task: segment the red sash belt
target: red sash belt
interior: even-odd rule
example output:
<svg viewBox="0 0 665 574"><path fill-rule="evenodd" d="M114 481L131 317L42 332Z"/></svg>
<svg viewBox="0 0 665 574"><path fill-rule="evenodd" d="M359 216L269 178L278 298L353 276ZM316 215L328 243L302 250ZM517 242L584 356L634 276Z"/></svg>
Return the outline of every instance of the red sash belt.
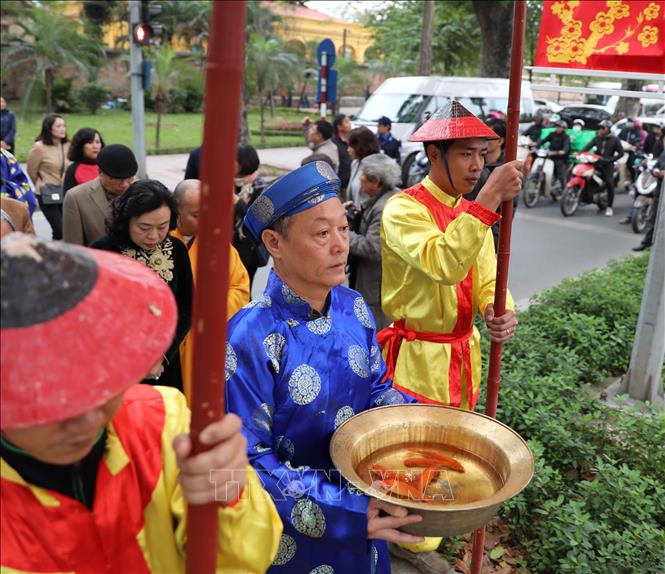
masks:
<svg viewBox="0 0 665 574"><path fill-rule="evenodd" d="M448 381L450 406L461 406L461 370L463 361L466 374L467 397L469 408L473 409L474 403L472 384L471 359L469 341L474 329L470 328L464 331L455 331L451 333L417 332L406 328L404 319L393 322L392 326L385 328L377 333L377 340L386 353L385 359L387 370L385 379L394 379L396 364L403 338L408 341L419 340L437 343L451 344L451 356ZM434 404L440 403L393 383L393 386L423 402Z"/></svg>

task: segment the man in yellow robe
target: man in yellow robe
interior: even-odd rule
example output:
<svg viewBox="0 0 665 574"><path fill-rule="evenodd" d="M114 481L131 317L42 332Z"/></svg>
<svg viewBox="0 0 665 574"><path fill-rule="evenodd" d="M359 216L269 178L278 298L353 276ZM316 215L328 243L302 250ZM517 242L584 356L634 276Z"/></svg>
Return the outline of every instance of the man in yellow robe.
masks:
<svg viewBox="0 0 665 574"><path fill-rule="evenodd" d="M181 240L187 246L193 275L196 281L197 256L198 244L195 239L198 232L198 221L200 206L200 179L189 179L181 182L175 188L175 197L178 204L178 212L177 228L170 234ZM230 259L229 286L227 300L227 318L229 319L250 300L250 286L249 277L236 249L230 244ZM190 333L180 346L180 355L183 383L183 388L187 397L191 397L193 341Z"/></svg>
<svg viewBox="0 0 665 574"><path fill-rule="evenodd" d="M423 402L449 405L473 409L478 398L481 377L480 336L474 324L475 314L481 312L493 340L505 342L514 335L516 324L513 300L508 293L507 313L495 318L492 304L495 289L496 261L490 228L501 217L494 212L503 201L512 200L521 188L521 162L514 161L497 168L472 203L463 198L477 183L483 168L488 139L499 138L492 130L457 102L453 101L442 108L411 137L411 141L423 141L431 166L430 174L420 183L391 198L384 209L381 230L382 254L382 307L395 324L379 333L390 375L391 367L395 387Z"/></svg>

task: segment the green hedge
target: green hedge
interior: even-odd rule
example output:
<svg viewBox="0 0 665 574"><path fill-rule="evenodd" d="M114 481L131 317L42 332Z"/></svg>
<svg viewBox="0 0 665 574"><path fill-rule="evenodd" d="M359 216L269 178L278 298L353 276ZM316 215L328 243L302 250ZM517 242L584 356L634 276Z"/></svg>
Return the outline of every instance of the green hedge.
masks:
<svg viewBox="0 0 665 574"><path fill-rule="evenodd" d="M528 440L536 457L537 469L533 480L526 490L503 506L501 513L511 527L512 540L521 548L533 573L642 574L665 573L665 414L646 405L643 412L614 410L593 399L589 386L626 372L629 362L648 259L648 254L611 263L607 268L567 281L536 298L528 310L520 314L519 334L504 350L498 417ZM484 357L489 355L485 340Z"/></svg>

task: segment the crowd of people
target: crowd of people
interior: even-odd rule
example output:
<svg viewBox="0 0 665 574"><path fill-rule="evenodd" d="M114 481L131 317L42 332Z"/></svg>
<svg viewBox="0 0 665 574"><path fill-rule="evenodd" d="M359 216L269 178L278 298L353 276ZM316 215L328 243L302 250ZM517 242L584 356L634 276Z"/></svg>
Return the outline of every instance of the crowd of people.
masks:
<svg viewBox="0 0 665 574"><path fill-rule="evenodd" d="M352 128L348 117L302 122L310 154L299 168L269 184L260 175L259 155L250 145L238 145L233 195L233 236L223 240L231 255L227 312L226 373L226 417L209 425L198 438L212 450L192 456L188 405L192 384L192 303L195 291L201 186L199 170L201 147L191 152L184 178L172 192L158 180L136 180L138 165L131 149L119 143L106 144L98 130L83 127L69 141L62 116L48 114L27 161L37 201L53 230L53 242L36 239L30 223L30 182L6 171L14 186L2 204L2 439L2 567L20 571L132 570L137 572L182 570L184 550L184 504L218 503L220 572L390 572L389 551L414 563L422 572L445 571L445 561L434 551L442 540L411 535L398 529L422 520L402 507L368 496L335 476L329 449L332 432L353 415L378 406L418 402L474 409L481 388L480 317L492 342L507 342L517 333L517 321L510 293L504 315L494 313L496 262L494 233L503 201L514 201L523 186L524 166L520 161L504 161L505 119L482 121L454 100L433 114L409 139L423 144L431 169L422 182L401 191L400 145L387 118L381 118L377 135L365 127ZM273 261L265 291L250 303L250 286L257 269ZM611 158L614 148L603 128L589 145ZM566 155L565 126L558 126L548 143ZM43 530L46 522L58 523L58 528Z"/></svg>

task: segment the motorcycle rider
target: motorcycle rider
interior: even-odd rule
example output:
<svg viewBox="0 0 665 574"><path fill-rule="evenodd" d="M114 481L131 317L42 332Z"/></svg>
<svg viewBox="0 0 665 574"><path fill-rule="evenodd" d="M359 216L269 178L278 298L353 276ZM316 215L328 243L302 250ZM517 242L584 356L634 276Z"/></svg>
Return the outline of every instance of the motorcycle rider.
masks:
<svg viewBox="0 0 665 574"><path fill-rule="evenodd" d="M565 189L567 181L566 180L568 161L568 155L570 151L570 138L566 132L567 126L565 120L560 119L555 121L555 130L542 139L537 144L539 148L549 142L549 152L556 152L551 158L554 163L554 178L561 183L561 190Z"/></svg>
<svg viewBox="0 0 665 574"><path fill-rule="evenodd" d="M653 172L658 179L658 183L654 195L654 203L649 221L647 223L646 231L641 243L637 246L633 248L633 251L642 251L652 246L653 244L655 227L658 215L659 204L662 194L665 171L665 151L661 151L656 167Z"/></svg>
<svg viewBox="0 0 665 574"><path fill-rule="evenodd" d="M616 136L612 135L610 130L612 123L608 120L604 120L599 123L599 128L596 136L583 148L583 152L588 151L595 147L597 153L600 157L596 164L596 168L602 176L607 189L608 205L605 211L605 215L609 217L613 216L614 186L614 172L613 167L614 163L624 155L624 151L620 141Z"/></svg>
<svg viewBox="0 0 665 574"><path fill-rule="evenodd" d="M580 131L584 129L585 125L585 121L580 118L578 118L572 121L572 129L576 131Z"/></svg>
<svg viewBox="0 0 665 574"><path fill-rule="evenodd" d="M660 124L655 124L651 132L647 136L643 148L644 153L650 155L655 158L659 157L665 147L663 128L664 121Z"/></svg>
<svg viewBox="0 0 665 574"><path fill-rule="evenodd" d="M619 134L619 139L626 142L630 147L628 150L627 168L633 183L636 181L635 162L636 153L642 149L643 133L640 120L634 120L629 117L623 129L622 128Z"/></svg>

